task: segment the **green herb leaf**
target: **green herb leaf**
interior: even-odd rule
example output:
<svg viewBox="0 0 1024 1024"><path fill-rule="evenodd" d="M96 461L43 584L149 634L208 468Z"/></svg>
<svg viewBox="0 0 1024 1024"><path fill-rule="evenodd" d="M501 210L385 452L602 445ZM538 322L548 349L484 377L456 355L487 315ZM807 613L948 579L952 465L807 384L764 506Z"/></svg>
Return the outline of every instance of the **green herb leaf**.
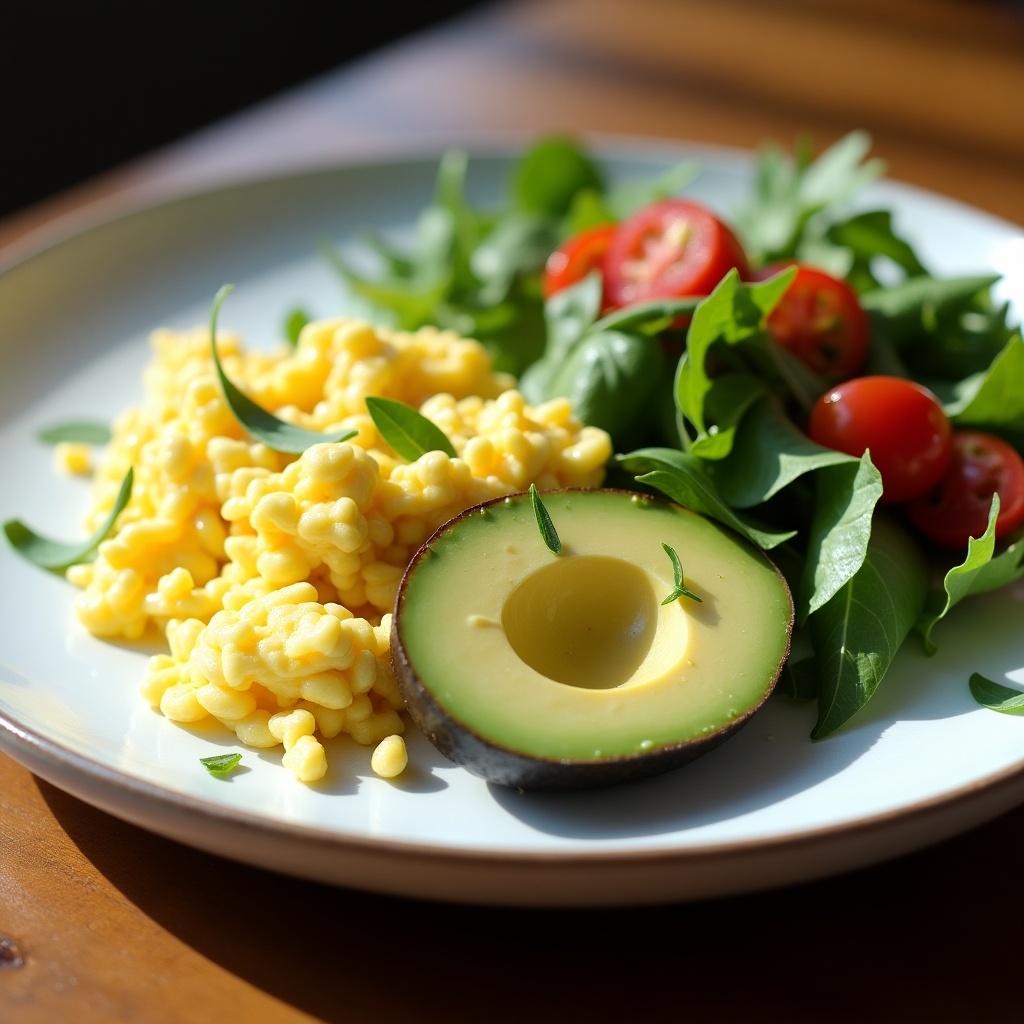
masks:
<svg viewBox="0 0 1024 1024"><path fill-rule="evenodd" d="M862 567L868 552L873 525L873 513L882 492L881 476L867 452L860 459L823 468L816 476L817 490L807 546L800 602L800 622L826 604Z"/></svg>
<svg viewBox="0 0 1024 1024"><path fill-rule="evenodd" d="M451 441L442 430L416 410L403 402L378 396L370 396L365 399L368 411L381 437L400 457L412 462L428 452L436 450L443 452L451 458L456 458L457 454Z"/></svg>
<svg viewBox="0 0 1024 1024"><path fill-rule="evenodd" d="M535 484L531 484L529 491L531 502L544 543L551 551L557 555L562 553L562 545L548 511L540 497Z"/></svg>
<svg viewBox="0 0 1024 1024"><path fill-rule="evenodd" d="M997 589L1024 577L1024 540L1007 547L1001 554L995 555L995 526L1000 507L999 494L995 493L992 498L986 530L979 538L969 538L963 562L949 569L945 574L941 591L934 592L930 597L916 627L921 634L927 653L932 654L938 649L933 635L934 628L956 604L970 596Z"/></svg>
<svg viewBox="0 0 1024 1024"><path fill-rule="evenodd" d="M337 443L348 440L357 435L358 431L350 429L331 434L308 430L283 421L264 409L235 386L226 375L222 367L217 349L216 338L217 319L221 305L226 297L233 289L233 285L223 285L214 299L211 313L210 328L212 357L225 399L236 418L246 431L275 451L288 454L300 454L313 445L323 443Z"/></svg>
<svg viewBox="0 0 1024 1024"><path fill-rule="evenodd" d="M512 193L518 208L560 218L567 213L575 196L582 190L604 191L603 175L597 166L574 139L561 136L552 136L538 140L522 155L512 173Z"/></svg>
<svg viewBox="0 0 1024 1024"><path fill-rule="evenodd" d="M660 603L664 606L675 601L680 597L688 597L702 604L702 599L691 591L685 586L682 566L678 554L672 546L662 541L662 546L669 557L673 567L674 583L673 591Z"/></svg>
<svg viewBox="0 0 1024 1024"><path fill-rule="evenodd" d="M310 322L311 318L309 314L303 309L296 308L290 311L285 318L284 329L286 338L292 347L296 346L302 329Z"/></svg>
<svg viewBox="0 0 1024 1024"><path fill-rule="evenodd" d="M969 683L970 691L975 700L981 705L992 710L1003 713L1024 715L1024 691L1005 686L989 679L978 673L974 673L970 676Z"/></svg>
<svg viewBox="0 0 1024 1024"><path fill-rule="evenodd" d="M73 442L100 445L108 443L111 438L111 427L107 424L95 422L76 421L58 424L37 431L37 438L45 443L54 444L65 442Z"/></svg>
<svg viewBox="0 0 1024 1024"><path fill-rule="evenodd" d="M818 718L810 736L816 740L829 736L856 715L869 701L922 610L927 586L927 569L915 543L890 520L876 516L864 565L825 605L809 617L809 630L819 679Z"/></svg>
<svg viewBox="0 0 1024 1024"><path fill-rule="evenodd" d="M129 469L121 485L116 501L107 520L88 541L76 543L65 543L49 539L36 533L17 519L6 521L3 526L4 532L15 551L36 566L55 572L63 572L72 565L87 561L110 532L118 516L130 500L133 483L133 469Z"/></svg>
<svg viewBox="0 0 1024 1024"><path fill-rule="evenodd" d="M242 757L242 753L237 753L216 755L200 758L201 762L211 775L222 776L228 774L241 762Z"/></svg>
<svg viewBox="0 0 1024 1024"><path fill-rule="evenodd" d="M643 448L616 457L615 464L634 475L637 482L655 488L677 503L715 519L738 532L748 540L768 551L796 535L796 530L776 531L765 527L733 510L722 498L703 460L689 453L667 448Z"/></svg>

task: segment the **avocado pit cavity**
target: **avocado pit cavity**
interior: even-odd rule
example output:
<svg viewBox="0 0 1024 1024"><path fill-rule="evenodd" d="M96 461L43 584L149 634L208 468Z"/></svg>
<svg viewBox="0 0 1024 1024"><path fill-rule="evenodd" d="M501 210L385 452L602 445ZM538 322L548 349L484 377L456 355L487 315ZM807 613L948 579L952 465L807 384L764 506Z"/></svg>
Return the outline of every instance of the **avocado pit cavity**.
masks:
<svg viewBox="0 0 1024 1024"><path fill-rule="evenodd" d="M608 689L643 682L636 674L651 651L658 626L659 602L649 575L642 568L619 558L600 555L569 555L548 563L526 577L511 591L502 610L501 623L513 651L526 665L550 679L566 685L595 689ZM685 647L685 629L680 627L679 648ZM683 616L675 616L682 627Z"/></svg>

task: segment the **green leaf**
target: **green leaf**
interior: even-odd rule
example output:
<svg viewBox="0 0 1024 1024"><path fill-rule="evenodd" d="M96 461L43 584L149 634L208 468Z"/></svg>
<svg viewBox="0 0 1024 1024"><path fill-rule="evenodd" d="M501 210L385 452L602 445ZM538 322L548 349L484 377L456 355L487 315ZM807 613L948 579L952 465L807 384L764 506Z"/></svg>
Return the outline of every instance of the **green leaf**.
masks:
<svg viewBox="0 0 1024 1024"><path fill-rule="evenodd" d="M995 682L978 673L974 673L970 676L969 683L970 691L975 700L981 705L992 710L1009 714L1024 714L1024 692Z"/></svg>
<svg viewBox="0 0 1024 1024"><path fill-rule="evenodd" d="M531 483L529 491L531 502L536 518L539 529L545 544L556 555L562 554L562 546L556 530L546 506L542 502L535 484Z"/></svg>
<svg viewBox="0 0 1024 1024"><path fill-rule="evenodd" d="M304 310L296 307L287 314L284 323L284 330L286 339L292 347L296 346L302 329L310 322L311 318L309 314Z"/></svg>
<svg viewBox="0 0 1024 1024"><path fill-rule="evenodd" d="M942 589L931 594L916 627L921 634L927 653L932 654L937 650L937 644L933 637L934 628L955 606L967 597L1000 588L1024 577L1024 540L1012 545L995 557L995 527L1000 505L999 496L996 492L992 497L986 531L978 538L969 538L965 558L960 564L952 567L944 574Z"/></svg>
<svg viewBox="0 0 1024 1024"><path fill-rule="evenodd" d="M987 370L972 376L961 383L955 400L945 405L946 411L957 428L970 426L993 431L1010 431L1024 436L1024 387L1020 386L1024 378L1024 340L1018 331L1009 340Z"/></svg>
<svg viewBox="0 0 1024 1024"><path fill-rule="evenodd" d="M236 752L231 754L216 755L200 758L200 762L204 765L209 773L216 776L221 776L226 775L236 768L241 761L242 757L241 753Z"/></svg>
<svg viewBox="0 0 1024 1024"><path fill-rule="evenodd" d="M92 537L84 542L65 543L49 539L36 533L18 519L9 520L4 523L4 532L15 551L36 566L55 572L63 572L72 565L87 561L110 532L118 516L130 500L133 485L134 473L130 467L122 483L116 501L106 521Z"/></svg>
<svg viewBox="0 0 1024 1024"><path fill-rule="evenodd" d="M525 153L514 168L511 189L516 204L521 209L556 217L564 216L568 211L575 195L582 190L589 189L600 192L604 190L604 175L575 140L569 137L552 136L536 141Z"/></svg>
<svg viewBox="0 0 1024 1024"><path fill-rule="evenodd" d="M715 478L724 499L734 508L748 508L764 502L805 474L833 465L856 462L851 456L816 444L799 430L774 396L765 397L763 384L751 397L761 399L754 402L736 430L730 454L715 465ZM741 400L732 399L734 409L746 409Z"/></svg>
<svg viewBox="0 0 1024 1024"><path fill-rule="evenodd" d="M36 435L37 439L49 444L55 444L65 442L83 443L95 445L103 445L110 441L112 434L110 426L104 423L79 421L56 424L39 430Z"/></svg>
<svg viewBox="0 0 1024 1024"><path fill-rule="evenodd" d="M817 679L815 660L812 656L795 661L791 657L784 665L775 689L776 693L797 700L812 700L817 698L818 694Z"/></svg>
<svg viewBox="0 0 1024 1024"><path fill-rule="evenodd" d="M702 603L702 599L687 588L684 583L683 569L678 554L672 546L663 542L662 546L669 557L673 568L674 582L673 590L660 604L665 605L669 604L684 596Z"/></svg>
<svg viewBox="0 0 1024 1024"><path fill-rule="evenodd" d="M736 513L722 498L703 461L689 453L667 448L645 448L615 457L616 465L634 474L636 481L659 491L677 503L714 519L731 528L762 549L768 550L795 536L795 530L778 532L766 529Z"/></svg>
<svg viewBox="0 0 1024 1024"><path fill-rule="evenodd" d="M866 160L872 141L865 132L855 131L846 135L813 160L809 145L799 140L793 154L785 153L776 143L763 146L757 162L754 193L751 199L735 216L735 224L748 252L755 264L798 258L825 239L828 227L843 215L850 200L868 183L883 174L884 165L880 160Z"/></svg>
<svg viewBox="0 0 1024 1024"><path fill-rule="evenodd" d="M457 455L450 439L442 430L416 410L403 402L378 396L368 396L365 401L368 411L381 437L399 456L412 463L429 451L438 450L455 459Z"/></svg>
<svg viewBox="0 0 1024 1024"><path fill-rule="evenodd" d="M570 401L574 413L583 423L605 429L619 447L627 432L650 410L655 389L664 377L664 358L656 343L644 335L614 331L587 333L553 374L547 388L549 397L564 396Z"/></svg>
<svg viewBox="0 0 1024 1024"><path fill-rule="evenodd" d="M817 494L807 547L804 573L801 590L801 621L827 603L860 570L867 556L874 523L874 511L882 492L881 477L866 451L862 458L824 468L817 475Z"/></svg>
<svg viewBox="0 0 1024 1024"><path fill-rule="evenodd" d="M275 451L290 454L300 454L313 445L321 443L338 443L356 436L358 431L350 429L330 434L307 430L281 420L261 407L235 386L226 375L222 367L216 345L216 332L218 313L223 301L234 287L230 285L223 285L215 297L211 313L210 329L212 357L225 399L234 416L246 431Z"/></svg>
<svg viewBox="0 0 1024 1024"><path fill-rule="evenodd" d="M876 516L865 561L854 577L808 620L819 682L818 717L810 736L817 740L830 735L854 717L870 700L921 612L927 587L927 567L915 544L890 520Z"/></svg>
<svg viewBox="0 0 1024 1024"><path fill-rule="evenodd" d="M723 458L731 446L731 429L725 443L716 437L723 426L715 422L715 416L728 416L727 428L735 427L735 416L728 403L716 400L713 390L721 373L712 373L712 349L723 345L734 348L755 337L765 338L763 320L782 296L796 271L791 268L762 283L747 285L740 281L737 271L731 270L708 296L697 305L687 336L687 355L680 362L676 379L676 404L683 419L694 427L696 434L690 450L711 457Z"/></svg>

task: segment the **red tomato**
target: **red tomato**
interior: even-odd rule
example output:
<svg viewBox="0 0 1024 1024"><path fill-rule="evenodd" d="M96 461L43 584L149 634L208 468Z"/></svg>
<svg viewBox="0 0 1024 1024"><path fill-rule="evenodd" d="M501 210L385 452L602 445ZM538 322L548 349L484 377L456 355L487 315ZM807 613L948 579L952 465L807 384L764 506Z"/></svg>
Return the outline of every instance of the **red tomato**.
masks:
<svg viewBox="0 0 1024 1024"><path fill-rule="evenodd" d="M546 299L559 291L579 282L595 269L603 269L604 259L616 224L603 224L581 231L567 239L550 254L546 263L542 283L543 293Z"/></svg>
<svg viewBox="0 0 1024 1024"><path fill-rule="evenodd" d="M1024 522L1024 461L1015 449L998 437L977 430L962 430L953 432L953 454L946 471L939 483L926 494L907 504L906 513L913 524L926 536L940 545L952 548L966 548L969 537L980 537L986 529L993 493L999 493L1000 508L995 527L996 540L1004 537Z"/></svg>
<svg viewBox="0 0 1024 1024"><path fill-rule="evenodd" d="M748 274L748 261L740 242L729 228L703 205L680 198L668 198L643 207L621 223L611 239L605 262L607 295L612 305L621 308L644 300L708 295L731 268L738 268L742 277Z"/></svg>
<svg viewBox="0 0 1024 1024"><path fill-rule="evenodd" d="M808 429L811 439L821 445L859 457L867 450L882 477L883 491L881 501L888 504L908 501L925 493L941 479L950 460L952 449L952 428L937 398L926 388L910 380L887 376L865 376L851 379L825 392L812 407Z"/></svg>
<svg viewBox="0 0 1024 1024"><path fill-rule="evenodd" d="M870 334L870 321L854 290L846 281L809 266L797 263L797 272L790 285L767 319L767 328L776 342L818 374L833 379L845 379L856 375L866 359ZM758 271L752 276L761 281L779 272L786 265L775 265Z"/></svg>

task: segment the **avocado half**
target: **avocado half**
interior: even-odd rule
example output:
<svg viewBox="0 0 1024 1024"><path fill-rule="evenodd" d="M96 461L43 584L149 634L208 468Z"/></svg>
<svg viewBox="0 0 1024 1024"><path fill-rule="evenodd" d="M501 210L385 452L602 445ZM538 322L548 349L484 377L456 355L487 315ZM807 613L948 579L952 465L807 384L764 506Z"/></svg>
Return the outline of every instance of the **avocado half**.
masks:
<svg viewBox="0 0 1024 1024"><path fill-rule="evenodd" d="M715 747L745 723L768 697L789 654L795 609L785 578L762 552L722 525L670 502L621 489L564 489L541 495L563 548L559 555L546 546L528 493L494 499L468 509L436 530L411 560L398 590L392 628L392 661L412 720L446 757L489 782L525 790L565 790L609 785L673 770ZM674 568L665 544L675 549L684 571L684 585L693 595L662 603L674 590Z"/></svg>

